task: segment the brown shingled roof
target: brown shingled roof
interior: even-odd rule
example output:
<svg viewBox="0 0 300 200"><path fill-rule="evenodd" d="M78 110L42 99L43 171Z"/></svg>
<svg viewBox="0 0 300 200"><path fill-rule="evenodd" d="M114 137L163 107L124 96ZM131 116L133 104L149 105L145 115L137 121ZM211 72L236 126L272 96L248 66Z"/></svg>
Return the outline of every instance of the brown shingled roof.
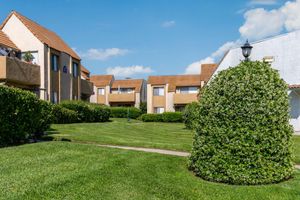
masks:
<svg viewBox="0 0 300 200"><path fill-rule="evenodd" d="M201 72L200 77L201 81L203 81L208 82L215 71L217 69L218 65L216 64L202 64L201 67Z"/></svg>
<svg viewBox="0 0 300 200"><path fill-rule="evenodd" d="M294 84L287 86L290 88L288 89L293 89L300 88L300 85L298 84Z"/></svg>
<svg viewBox="0 0 300 200"><path fill-rule="evenodd" d="M91 76L90 79L91 82L95 84L94 85L98 87L102 87L106 86L111 85L112 81L114 80L114 76L112 75L93 75L95 76Z"/></svg>
<svg viewBox="0 0 300 200"><path fill-rule="evenodd" d="M11 16L14 15L35 35L41 42L46 44L50 47L59 51L64 52L68 54L74 58L80 60L80 58L76 53L76 52L71 49L57 34L52 31L51 31L35 22L22 15L15 11L12 11L0 27L1 31Z"/></svg>
<svg viewBox="0 0 300 200"><path fill-rule="evenodd" d="M135 92L140 92L143 84L143 81L145 80L141 79L128 79L124 80L115 80L113 83L111 88L113 89L122 88L134 88L135 90Z"/></svg>
<svg viewBox="0 0 300 200"><path fill-rule="evenodd" d="M175 75L173 76L149 76L148 80L148 84L155 85L164 85L168 83L169 85L169 92L173 92L176 90L176 86L201 86L201 84L200 75Z"/></svg>
<svg viewBox="0 0 300 200"><path fill-rule="evenodd" d="M83 76L86 80L90 80L89 76L90 72L89 70L82 65L81 66L81 76Z"/></svg>
<svg viewBox="0 0 300 200"><path fill-rule="evenodd" d="M9 38L4 32L0 30L0 45L4 45L3 46L17 50L19 50L18 48Z"/></svg>

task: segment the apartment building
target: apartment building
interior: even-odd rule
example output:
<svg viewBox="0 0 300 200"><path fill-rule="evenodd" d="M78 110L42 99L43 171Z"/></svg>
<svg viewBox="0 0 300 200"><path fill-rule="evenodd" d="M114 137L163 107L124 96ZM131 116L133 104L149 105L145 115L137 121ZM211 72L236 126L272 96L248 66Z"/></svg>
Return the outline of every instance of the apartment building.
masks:
<svg viewBox="0 0 300 200"><path fill-rule="evenodd" d="M5 68L12 71L17 74L22 74L26 71L26 77L31 81L36 81L29 84L35 87L35 91L40 98L44 100L48 100L54 103L57 103L63 100L75 100L81 98L81 93L80 58L57 34L53 32L13 10L5 20L0 27L0 29L9 39L15 46L15 50L17 50L17 57L22 60L25 54L29 53L33 56L32 63L25 63L31 67L21 67L17 64L12 64L11 59L7 58L5 62L10 66ZM17 61L15 60L16 63L21 63L25 66L24 62ZM16 77L14 78L22 80L22 77ZM14 80L14 82L18 82L18 80Z"/></svg>
<svg viewBox="0 0 300 200"><path fill-rule="evenodd" d="M139 108L141 102L146 102L146 85L145 80L141 79L137 79L115 80L114 75L96 75L91 77L91 81L94 85L94 94L91 98L91 102L113 106L135 107Z"/></svg>
<svg viewBox="0 0 300 200"><path fill-rule="evenodd" d="M147 113L160 113L167 112L182 111L187 104L193 102L198 101L198 95L199 91L206 83L215 70L217 65L213 64L205 64L201 66L201 74L191 75L185 75L163 76L149 76L147 86Z"/></svg>
<svg viewBox="0 0 300 200"><path fill-rule="evenodd" d="M293 126L295 131L300 131L300 30L280 35L274 37L251 43L253 47L250 59L254 61L256 60L270 63L272 68L277 69L282 79L289 85L289 89L288 93L290 98L290 114L291 118L290 122ZM215 72L215 74L219 73L220 71L228 68L231 66L236 66L244 59L241 48L237 47L229 50L224 56Z"/></svg>
<svg viewBox="0 0 300 200"><path fill-rule="evenodd" d="M81 66L81 72L80 70L81 76L81 97L80 99L84 101L88 101L89 103L91 95L94 94L93 88L93 84L94 83L90 82L90 71L82 65Z"/></svg>

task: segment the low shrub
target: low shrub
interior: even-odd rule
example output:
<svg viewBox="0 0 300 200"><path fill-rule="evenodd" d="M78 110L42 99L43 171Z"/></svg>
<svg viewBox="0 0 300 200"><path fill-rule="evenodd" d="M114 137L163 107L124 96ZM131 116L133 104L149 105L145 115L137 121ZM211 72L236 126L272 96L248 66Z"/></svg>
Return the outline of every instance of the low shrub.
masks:
<svg viewBox="0 0 300 200"><path fill-rule="evenodd" d="M163 122L163 119L162 114L144 114L140 116L140 119L144 122Z"/></svg>
<svg viewBox="0 0 300 200"><path fill-rule="evenodd" d="M182 113L180 112L164 112L162 115L163 122L183 122L183 120Z"/></svg>
<svg viewBox="0 0 300 200"><path fill-rule="evenodd" d="M141 102L140 105L140 109L142 114L148 113L147 112L147 103L145 102Z"/></svg>
<svg viewBox="0 0 300 200"><path fill-rule="evenodd" d="M62 124L75 123L79 122L78 114L77 112L66 108L60 105L53 105L53 123L58 124Z"/></svg>
<svg viewBox="0 0 300 200"><path fill-rule="evenodd" d="M184 124L187 129L194 129L194 125L193 125L195 121L199 116L198 111L197 113L199 107L199 103L197 102L193 102L185 106L185 108L182 114Z"/></svg>
<svg viewBox="0 0 300 200"><path fill-rule="evenodd" d="M64 101L59 105L70 110L75 111L78 115L78 122L105 122L109 120L110 113L110 109L106 106L96 104L92 104L87 102L81 101Z"/></svg>
<svg viewBox="0 0 300 200"><path fill-rule="evenodd" d="M145 122L182 122L182 113L180 112L166 112L162 114L145 114L141 115L140 120L144 121Z"/></svg>
<svg viewBox="0 0 300 200"><path fill-rule="evenodd" d="M132 119L136 119L142 114L140 109L133 107L111 107L110 109L111 113L111 117L116 118L128 118L128 117Z"/></svg>
<svg viewBox="0 0 300 200"><path fill-rule="evenodd" d="M5 146L22 143L27 141L31 137L37 137L43 133L50 125L51 119L51 114L52 108L50 104L41 100L33 93L29 91L25 91L17 88L8 87L4 86L0 86L0 146Z"/></svg>

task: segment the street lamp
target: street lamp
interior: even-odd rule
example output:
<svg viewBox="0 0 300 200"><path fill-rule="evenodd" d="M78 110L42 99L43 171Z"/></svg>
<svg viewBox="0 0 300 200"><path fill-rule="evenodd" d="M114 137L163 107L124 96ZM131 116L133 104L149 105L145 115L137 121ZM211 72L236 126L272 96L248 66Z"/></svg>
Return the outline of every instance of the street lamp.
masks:
<svg viewBox="0 0 300 200"><path fill-rule="evenodd" d="M249 61L249 56L250 58L251 51L253 47L249 44L248 39L245 44L241 47L244 58L245 56L245 61Z"/></svg>

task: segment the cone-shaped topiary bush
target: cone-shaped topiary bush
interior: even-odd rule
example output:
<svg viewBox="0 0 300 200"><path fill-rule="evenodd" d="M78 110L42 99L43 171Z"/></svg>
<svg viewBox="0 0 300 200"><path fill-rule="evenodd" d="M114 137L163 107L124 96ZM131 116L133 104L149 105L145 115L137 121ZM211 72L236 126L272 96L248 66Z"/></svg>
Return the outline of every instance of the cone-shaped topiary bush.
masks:
<svg viewBox="0 0 300 200"><path fill-rule="evenodd" d="M265 63L259 62L243 62L236 67L221 71L202 92L200 98L200 105L196 111L201 117L197 118L196 127L196 133L194 138L193 149L189 161L189 167L199 176L207 180L232 184L262 184L275 183L289 178L293 171L293 167L291 147L292 128L289 124L289 104L287 90L287 85L280 77L278 72Z"/></svg>

